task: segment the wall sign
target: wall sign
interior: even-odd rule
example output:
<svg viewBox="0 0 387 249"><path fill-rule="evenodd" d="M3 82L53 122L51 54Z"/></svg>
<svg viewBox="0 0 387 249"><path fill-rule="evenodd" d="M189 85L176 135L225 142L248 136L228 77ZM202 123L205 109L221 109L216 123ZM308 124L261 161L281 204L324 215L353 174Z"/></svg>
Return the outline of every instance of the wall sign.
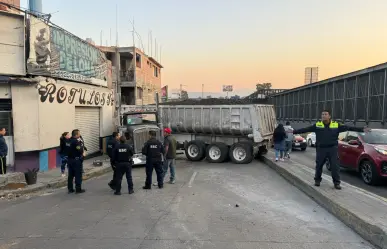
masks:
<svg viewBox="0 0 387 249"><path fill-rule="evenodd" d="M82 105L95 106L103 106L105 105L110 106L114 105L113 93L108 93L104 92L102 93L98 91L90 89L85 89L81 87L75 87L68 89L63 86L59 87L52 83L45 85L39 88L40 101L43 103L47 102L51 103L56 102L60 104L67 102L68 104L73 104L75 100L77 104L78 103Z"/></svg>
<svg viewBox="0 0 387 249"><path fill-rule="evenodd" d="M88 83L107 86L108 71L108 60L103 52L91 44L61 29L48 25L37 18L31 16L30 25L30 37L29 41L30 45L29 57L27 63L27 70L29 74L35 75L48 76L63 79Z"/></svg>

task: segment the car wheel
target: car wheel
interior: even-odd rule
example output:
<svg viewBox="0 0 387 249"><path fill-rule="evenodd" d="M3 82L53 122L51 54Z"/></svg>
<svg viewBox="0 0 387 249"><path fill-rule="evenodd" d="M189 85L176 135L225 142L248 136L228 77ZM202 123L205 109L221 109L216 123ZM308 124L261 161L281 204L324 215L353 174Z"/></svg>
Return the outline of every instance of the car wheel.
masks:
<svg viewBox="0 0 387 249"><path fill-rule="evenodd" d="M360 172L362 179L366 184L371 185L375 185L378 183L379 177L377 173L375 165L370 161L369 160L365 160L361 162L360 168Z"/></svg>
<svg viewBox="0 0 387 249"><path fill-rule="evenodd" d="M305 151L306 150L306 146L305 148L301 148L301 151Z"/></svg>

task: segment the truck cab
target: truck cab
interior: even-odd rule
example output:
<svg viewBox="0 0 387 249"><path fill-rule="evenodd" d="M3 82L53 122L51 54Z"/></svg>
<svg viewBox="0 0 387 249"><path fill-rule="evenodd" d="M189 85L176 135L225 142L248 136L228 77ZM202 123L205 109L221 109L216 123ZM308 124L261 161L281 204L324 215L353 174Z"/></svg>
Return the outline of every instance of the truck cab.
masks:
<svg viewBox="0 0 387 249"><path fill-rule="evenodd" d="M134 151L133 161L134 165L144 165L146 162L146 157L142 153L142 149L145 143L149 138L149 131L153 130L156 131L157 139L161 140L161 130L158 126L158 121L157 110L156 106L121 106L121 125L117 128L121 136L128 132L131 138L131 141Z"/></svg>

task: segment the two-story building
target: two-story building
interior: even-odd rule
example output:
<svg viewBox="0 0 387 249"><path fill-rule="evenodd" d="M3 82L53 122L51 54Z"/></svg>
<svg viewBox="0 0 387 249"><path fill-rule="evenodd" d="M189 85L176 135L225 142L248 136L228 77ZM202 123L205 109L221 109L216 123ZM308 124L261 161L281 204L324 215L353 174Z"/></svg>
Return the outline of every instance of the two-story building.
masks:
<svg viewBox="0 0 387 249"><path fill-rule="evenodd" d="M105 47L101 46L100 48L112 62L113 67L119 69L119 76L117 79L118 83L117 90L121 100L121 104L126 105L146 105L155 103L155 92L161 93L161 69L163 68L161 64L153 58L145 54L144 52L137 48L131 47Z"/></svg>

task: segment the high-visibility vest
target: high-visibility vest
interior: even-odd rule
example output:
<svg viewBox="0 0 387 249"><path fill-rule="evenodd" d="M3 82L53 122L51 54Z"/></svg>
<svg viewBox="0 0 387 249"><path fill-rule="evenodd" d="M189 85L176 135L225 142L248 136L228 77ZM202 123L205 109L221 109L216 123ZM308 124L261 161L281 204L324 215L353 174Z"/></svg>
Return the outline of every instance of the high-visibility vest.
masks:
<svg viewBox="0 0 387 249"><path fill-rule="evenodd" d="M334 129L338 129L339 127L339 123L335 121L331 121L329 125L329 128ZM322 121L318 121L317 123L316 121L316 128L324 128L325 126L323 122Z"/></svg>

